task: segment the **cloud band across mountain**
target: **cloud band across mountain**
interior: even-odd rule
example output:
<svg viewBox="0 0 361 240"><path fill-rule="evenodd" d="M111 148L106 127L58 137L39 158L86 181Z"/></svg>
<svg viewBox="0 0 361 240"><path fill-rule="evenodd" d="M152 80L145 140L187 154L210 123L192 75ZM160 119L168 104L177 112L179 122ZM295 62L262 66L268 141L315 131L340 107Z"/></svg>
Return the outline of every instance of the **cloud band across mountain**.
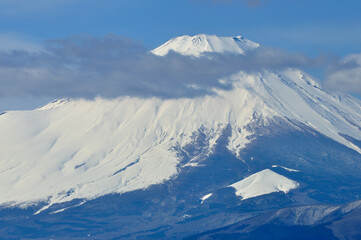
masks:
<svg viewBox="0 0 361 240"><path fill-rule="evenodd" d="M127 95L129 96L170 98L189 97L212 94L214 89L231 89L233 84L218 80L239 71L259 71L265 69L275 70L292 67L318 66L324 61L320 58L313 59L300 54L292 54L274 49L260 48L250 51L245 55L226 53L206 53L201 57L185 56L172 51L165 56L157 56L151 53L142 45L127 38L113 35L109 35L99 38L88 36L80 36L49 41L45 44L43 52L30 52L22 50L8 52L4 51L0 52L0 97L35 96L92 98L98 96L109 98Z"/></svg>

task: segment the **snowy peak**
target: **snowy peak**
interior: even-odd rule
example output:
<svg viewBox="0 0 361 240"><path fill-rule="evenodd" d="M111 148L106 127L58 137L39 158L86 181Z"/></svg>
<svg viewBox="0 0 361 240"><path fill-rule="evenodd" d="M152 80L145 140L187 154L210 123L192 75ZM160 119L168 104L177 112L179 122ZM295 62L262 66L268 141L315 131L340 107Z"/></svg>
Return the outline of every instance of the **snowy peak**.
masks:
<svg viewBox="0 0 361 240"><path fill-rule="evenodd" d="M57 99L41 107L36 109L36 110L41 111L49 110L54 109L70 102L72 100L69 98L63 98L61 99Z"/></svg>
<svg viewBox="0 0 361 240"><path fill-rule="evenodd" d="M239 54L245 54L246 51L252 50L260 46L259 44L251 41L241 36L233 37L221 37L214 35L198 34L200 35L190 36L187 35L174 38L168 41L162 45L152 51L152 53L161 56L167 55L170 51L174 51L183 55L200 56L205 52L226 53L224 52Z"/></svg>
<svg viewBox="0 0 361 240"><path fill-rule="evenodd" d="M268 169L264 170L256 173L242 180L231 185L230 186L236 189L236 195L241 196L243 200L250 198L259 196L275 192L282 192L287 193L291 190L296 188L300 185L298 183Z"/></svg>

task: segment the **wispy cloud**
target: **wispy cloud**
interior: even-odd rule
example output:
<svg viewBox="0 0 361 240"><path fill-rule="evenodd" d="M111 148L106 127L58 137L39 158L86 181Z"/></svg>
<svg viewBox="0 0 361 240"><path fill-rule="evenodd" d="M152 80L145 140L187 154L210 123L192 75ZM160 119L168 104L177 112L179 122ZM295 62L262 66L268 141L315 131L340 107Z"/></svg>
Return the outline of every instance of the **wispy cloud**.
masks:
<svg viewBox="0 0 361 240"><path fill-rule="evenodd" d="M40 51L42 47L41 46L37 41L29 37L16 35L17 34L0 34L0 51L22 50L27 50L25 51L33 52Z"/></svg>
<svg viewBox="0 0 361 240"><path fill-rule="evenodd" d="M328 67L327 78L325 82L325 86L330 88L334 90L337 90L345 92L353 93L361 95L361 54L352 54L336 62Z"/></svg>
<svg viewBox="0 0 361 240"><path fill-rule="evenodd" d="M154 96L164 98L193 97L213 93L214 88L223 89L232 89L232 84L218 81L223 77L241 71L258 71L264 69L281 69L291 67L298 67L317 66L323 63L321 58L312 59L300 54L292 54L279 50L264 48L249 52L247 55L213 54L200 58L185 56L172 52L164 57L153 55L142 45L127 38L113 35L109 35L99 38L88 36L81 36L48 41L41 52L32 52L21 50L6 52L0 52L0 97L32 96L51 97L77 97L92 98L98 96L111 98L125 95L145 97Z"/></svg>
<svg viewBox="0 0 361 240"><path fill-rule="evenodd" d="M196 0L199 1L206 2L210 2L218 4L229 4L237 2L242 2L246 3L246 5L252 8L256 8L262 6L265 1L268 1L266 0Z"/></svg>

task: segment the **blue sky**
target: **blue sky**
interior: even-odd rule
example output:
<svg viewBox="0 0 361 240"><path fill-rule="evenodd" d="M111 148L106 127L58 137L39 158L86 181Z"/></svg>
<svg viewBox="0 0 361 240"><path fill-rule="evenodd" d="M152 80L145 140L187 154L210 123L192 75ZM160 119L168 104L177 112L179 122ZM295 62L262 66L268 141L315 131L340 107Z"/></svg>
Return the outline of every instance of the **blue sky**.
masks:
<svg viewBox="0 0 361 240"><path fill-rule="evenodd" d="M156 47L173 37L186 34L191 35L202 33L230 36L242 35L264 46L269 46L283 49L292 52L298 52L314 57L321 53L341 57L361 52L361 1L355 0L334 1L318 0L215 0L107 0L100 1L92 0L54 0L50 1L36 0L0 0L0 50L10 48L23 47L29 49L36 49L38 45L49 39L62 39L75 35L87 34L100 37L110 33L131 38L142 43L149 49ZM10 108L28 108L34 105L30 100L28 105L19 103L18 97L16 101L7 99L0 102L0 110ZM41 98L40 102L46 101Z"/></svg>
<svg viewBox="0 0 361 240"><path fill-rule="evenodd" d="M353 0L337 1L315 0L265 0L257 7L249 7L246 0L150 0L105 0L101 1L89 0L55 0L51 1L35 0L31 1L19 0L0 0L0 34L8 34L40 40L66 37L70 35L86 33L97 36L101 36L110 33L125 36L142 41L147 47L152 48L175 36L187 34L192 35L199 33L205 33L228 36L242 35L263 45L277 47L314 54L321 51L344 55L360 51L361 33L361 1Z"/></svg>

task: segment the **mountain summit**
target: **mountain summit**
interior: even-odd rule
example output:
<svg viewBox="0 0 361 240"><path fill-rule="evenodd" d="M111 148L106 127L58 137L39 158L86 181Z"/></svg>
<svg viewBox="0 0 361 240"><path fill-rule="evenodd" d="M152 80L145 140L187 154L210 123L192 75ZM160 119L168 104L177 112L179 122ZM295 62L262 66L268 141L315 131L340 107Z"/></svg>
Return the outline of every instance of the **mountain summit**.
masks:
<svg viewBox="0 0 361 240"><path fill-rule="evenodd" d="M90 222L95 224L86 228L86 234L90 232L100 239L110 239L120 235L129 238L156 236L177 239L232 224L256 216L260 219L275 209L283 209L285 215L307 216L313 224L320 219L335 219L344 213L331 211L323 204L343 204L357 200L361 193L361 102L353 97L325 91L313 77L298 69L287 69L282 71L265 70L251 73L241 71L231 76L225 76L233 85L232 90L217 90L216 94L191 98L172 99L125 97L113 99L76 100L60 99L34 111L11 111L0 114L0 203L6 216L19 206L25 208L21 222L13 222L13 216L1 220L6 232L13 232L25 222L42 223L47 232L29 237L50 236L59 229L58 222L73 227L79 222L79 230ZM177 37L153 50L153 54L164 55L172 50L186 55L200 56L206 52L227 52L243 54L260 46L241 37L234 38L205 35ZM64 226L64 235L74 233ZM250 228L263 222L247 223ZM297 206L310 206L302 208L289 208ZM338 214L328 217L327 213Z"/></svg>
<svg viewBox="0 0 361 240"><path fill-rule="evenodd" d="M190 36L187 35L174 38L168 41L162 45L151 51L157 55L163 56L169 53L169 51L174 51L181 54L186 55L199 56L203 53L209 52L222 53L227 53L244 54L248 51L259 47L260 45L245 38L241 36L233 37L221 37L214 35L198 34L200 35Z"/></svg>

